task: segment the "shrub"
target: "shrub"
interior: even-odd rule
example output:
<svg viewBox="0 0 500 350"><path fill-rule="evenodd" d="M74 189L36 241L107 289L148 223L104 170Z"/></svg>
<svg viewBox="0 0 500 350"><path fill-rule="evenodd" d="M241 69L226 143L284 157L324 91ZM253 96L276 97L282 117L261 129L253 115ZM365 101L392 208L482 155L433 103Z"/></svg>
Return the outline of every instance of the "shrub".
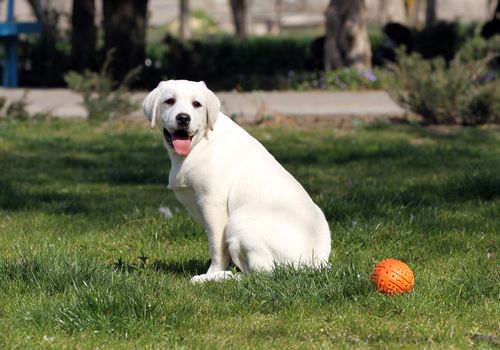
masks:
<svg viewBox="0 0 500 350"><path fill-rule="evenodd" d="M219 36L195 40L188 42L181 42L169 36L164 43L149 44L148 51L149 66L143 71L143 79L154 84L161 78L184 78L194 80L203 80L214 89L239 89L243 90L260 89L298 89L357 90L376 89L384 87L388 76L386 71L379 69L365 71L352 68L343 68L325 73L311 49L312 39L306 36L300 37L254 37L243 40L230 36Z"/></svg>
<svg viewBox="0 0 500 350"><path fill-rule="evenodd" d="M500 35L487 42L479 37L466 43L456 56L447 66L443 57L427 60L423 59L419 54L407 54L402 50L398 51L398 65L394 67L402 89L396 93L400 102L406 107L423 116L426 121L433 123L462 124L469 125L499 121L499 111L500 90L498 86L498 68L492 63L494 58L499 55L500 43Z"/></svg>
<svg viewBox="0 0 500 350"><path fill-rule="evenodd" d="M165 49L163 57L155 57L155 63L145 69L144 74L150 77L152 69L157 78L153 84L157 83L159 77L180 78L192 80L204 80L214 89L262 89L279 88L282 81L281 77L286 77L289 70L304 71L310 69L310 38L264 37L253 37L243 40L230 36L214 36L201 40L197 39L187 42L181 42L169 36L165 43L169 47ZM148 57L157 56L160 51L157 45L150 45L148 51Z"/></svg>
<svg viewBox="0 0 500 350"><path fill-rule="evenodd" d="M98 73L90 70L85 70L82 74L74 71L69 71L64 78L70 89L77 91L83 96L83 103L88 113L88 120L100 122L110 120L127 114L134 110L137 106L131 102L129 98L125 95L125 88L128 82L134 78L139 73L138 69L131 71L117 87L108 70L110 64L112 60L112 50L107 55L105 62L102 68Z"/></svg>
<svg viewBox="0 0 500 350"><path fill-rule="evenodd" d="M464 124L472 125L476 124L493 123L500 123L500 86L498 83L494 84L490 83L478 89L478 90L469 100L464 110L463 119Z"/></svg>
<svg viewBox="0 0 500 350"><path fill-rule="evenodd" d="M14 101L7 106L5 114L7 115L5 116L12 119L23 120L28 120L29 118L29 114L26 110L26 104L27 106L26 99L27 91L25 90L22 96L19 100L15 101Z"/></svg>
<svg viewBox="0 0 500 350"><path fill-rule="evenodd" d="M376 82L367 81L354 70L340 70L326 74L322 72L322 53L313 49L314 43L319 43L321 49L321 42L310 33L302 35L250 37L245 40L229 35L207 33L217 32L209 17L202 13L194 11L190 16L203 25L193 32L195 39L185 43L170 37L163 42L151 42L147 44L145 65L139 79L133 82L132 88L149 89L154 88L160 80L171 78L185 78L195 80L203 80L213 88L226 90L233 89L245 90L262 89L319 88L343 90L348 89L366 89L384 87L385 74L375 71ZM30 36L26 39L22 39L19 47L20 65L20 80L22 85L37 86L63 86L65 81L63 77L71 67L69 32L58 32L56 38L56 42L50 45L39 36ZM445 23L438 23L435 27L415 33L415 50L427 58L442 55L448 62L467 38L473 35L477 28L472 25ZM384 39L384 35L379 28L372 28L369 32L372 49L375 53ZM106 57L101 46L97 51L89 69L95 70L102 66ZM158 41L164 33L165 27L154 31L154 36Z"/></svg>

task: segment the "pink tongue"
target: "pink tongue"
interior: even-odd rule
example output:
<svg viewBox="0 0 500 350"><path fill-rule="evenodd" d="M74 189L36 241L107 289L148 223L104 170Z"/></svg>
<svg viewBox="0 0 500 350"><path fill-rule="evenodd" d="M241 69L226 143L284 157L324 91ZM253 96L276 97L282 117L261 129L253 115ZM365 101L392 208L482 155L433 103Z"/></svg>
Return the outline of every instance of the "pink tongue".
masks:
<svg viewBox="0 0 500 350"><path fill-rule="evenodd" d="M191 141L189 136L187 135L181 135L174 133L172 136L172 142L174 149L177 154L182 155L184 156L188 154L190 149L190 143Z"/></svg>

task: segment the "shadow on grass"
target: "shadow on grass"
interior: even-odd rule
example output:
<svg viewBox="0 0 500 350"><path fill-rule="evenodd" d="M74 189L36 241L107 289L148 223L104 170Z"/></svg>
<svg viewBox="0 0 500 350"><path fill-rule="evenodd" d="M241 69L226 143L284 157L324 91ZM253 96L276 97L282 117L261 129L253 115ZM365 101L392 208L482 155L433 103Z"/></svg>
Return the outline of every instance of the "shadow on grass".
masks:
<svg viewBox="0 0 500 350"><path fill-rule="evenodd" d="M171 274L178 275L185 275L192 276L201 274L206 273L211 262L207 260L190 259L185 261L168 261L156 260L152 263L152 267L154 271Z"/></svg>
<svg viewBox="0 0 500 350"><path fill-rule="evenodd" d="M452 147L444 147L438 144L422 144L416 145L410 144L406 141L381 141L373 140L360 142L355 139L338 139L330 143L326 142L316 145L301 145L307 147L300 147L288 142L270 145L269 149L281 163L291 165L305 165L330 166L334 165L343 166L353 163L364 163L376 166L380 163L389 161L395 164L399 164L411 169L434 168L445 162L467 159L473 159L480 155L477 151L468 147L461 143L457 143Z"/></svg>
<svg viewBox="0 0 500 350"><path fill-rule="evenodd" d="M30 140L27 145L14 152L2 152L2 158L0 162L7 171L3 175L4 180L8 175L14 180L33 183L60 182L73 182L123 184L156 184L165 183L168 176L169 164L165 151L160 145L156 147L127 147L127 145L104 145L97 147L94 142L79 142L62 139L59 146L55 146L53 140Z"/></svg>
<svg viewBox="0 0 500 350"><path fill-rule="evenodd" d="M115 272L120 272L131 273L135 271L151 269L155 272L183 276L191 276L205 273L210 265L210 260L191 259L182 261L167 261L155 259L149 264L147 257L138 257L137 261L134 262L126 261L121 258L119 258L115 261L110 262L109 264Z"/></svg>
<svg viewBox="0 0 500 350"><path fill-rule="evenodd" d="M88 201L84 198L85 196L77 194L50 192L46 191L38 193L29 193L19 188L15 188L12 184L4 182L4 179L0 179L0 209L9 210L44 210L53 213L74 214L78 213L83 214L89 214L89 209L87 205Z"/></svg>
<svg viewBox="0 0 500 350"><path fill-rule="evenodd" d="M415 210L470 200L491 201L500 198L500 174L487 169L472 170L447 178L441 182L435 183L421 182L403 189L395 189L380 187L357 188L335 196L319 196L318 205L323 209L328 220L345 221L350 221L356 218L390 217L395 214L389 209L401 210L402 209Z"/></svg>
<svg viewBox="0 0 500 350"><path fill-rule="evenodd" d="M455 134L440 134L418 127L401 130L390 127L365 130L355 137L331 138L328 133L317 139L310 131L297 131L291 135L279 133L268 147L280 162L294 173L299 169L310 168L319 174L327 174L337 168L348 169L351 165L358 173L353 173L351 186L344 183L332 191L329 177L324 183L302 181L306 187L313 187L320 197L319 204L330 218L347 218L357 216L384 216L387 212L387 206L413 208L427 207L447 201L460 201L470 199L491 200L500 196L500 175L496 170L499 162L489 164L490 169L485 168L490 156L485 156L480 152L485 145L494 144L495 139L490 133L475 129L461 131ZM124 208L150 205L151 198L137 198L141 185L166 185L169 168L168 158L160 141L150 135L130 132L107 135L91 130L97 136L83 139L71 136L55 136L60 130L48 124L32 124L42 129L44 137L33 137L33 132L19 135L16 140L19 144L11 151L2 151L0 160L0 210L39 210L52 213L96 215L105 212L121 212ZM404 184L401 168L410 176L415 172L432 174L445 173L444 177L435 182L415 181L411 184ZM74 186L88 186L93 184L108 184L113 194L87 190L82 193L75 193ZM416 145L408 142L408 135L424 138L431 142ZM122 185L137 186L137 194L128 189L120 194L118 189ZM383 133L393 133L396 129L396 138L385 137ZM369 176L377 182L363 184ZM483 168L466 167L479 162ZM166 188L162 195L168 195Z"/></svg>
<svg viewBox="0 0 500 350"><path fill-rule="evenodd" d="M161 145L149 146L143 136L133 141L130 136L125 137L118 135L114 138L97 139L88 141L76 140L68 137L46 136L42 138L31 138L33 132L26 136L17 138L15 147L0 152L0 210L19 211L40 211L52 214L77 215L85 214L90 219L100 220L105 216L111 217L138 207L144 207L159 204L152 201L151 194L143 191L142 186L161 185L166 187L169 167L168 159ZM166 189L162 192L162 198L168 198L172 196ZM122 185L131 187L121 190ZM33 124L34 129L38 124Z"/></svg>

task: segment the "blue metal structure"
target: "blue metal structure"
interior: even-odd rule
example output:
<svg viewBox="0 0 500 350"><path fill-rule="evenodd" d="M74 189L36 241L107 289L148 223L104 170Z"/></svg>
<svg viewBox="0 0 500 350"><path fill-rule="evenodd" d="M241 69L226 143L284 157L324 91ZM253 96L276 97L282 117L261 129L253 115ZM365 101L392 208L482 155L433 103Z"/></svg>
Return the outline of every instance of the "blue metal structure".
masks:
<svg viewBox="0 0 500 350"><path fill-rule="evenodd" d="M0 41L5 45L5 59L3 67L3 74L2 85L5 87L18 87L18 78L17 47L18 37L20 33L36 33L41 31L41 25L37 22L14 22L14 0L7 0L7 15L6 22L0 22Z"/></svg>

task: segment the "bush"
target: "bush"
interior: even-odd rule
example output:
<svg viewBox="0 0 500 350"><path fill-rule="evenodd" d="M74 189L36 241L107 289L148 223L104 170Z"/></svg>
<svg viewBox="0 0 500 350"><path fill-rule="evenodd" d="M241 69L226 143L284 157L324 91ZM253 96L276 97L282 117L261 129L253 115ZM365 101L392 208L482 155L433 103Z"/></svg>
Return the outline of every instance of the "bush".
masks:
<svg viewBox="0 0 500 350"><path fill-rule="evenodd" d="M163 45L167 45L164 57L157 57L162 50L158 48L158 44L149 46L147 56L151 58L152 64L143 71L145 76L157 76L153 84L157 84L158 77L179 78L194 80L203 80L216 89L267 89L280 87L280 77L286 77L289 71L304 71L310 69L311 56L309 48L311 39L305 38L261 37L253 37L243 40L230 36L217 36L200 40L196 39L185 43L169 37Z"/></svg>
<svg viewBox="0 0 500 350"><path fill-rule="evenodd" d="M479 89L469 100L464 110L463 117L464 124L475 125L473 124L496 123L500 123L500 86L497 82L496 84L490 83Z"/></svg>
<svg viewBox="0 0 500 350"><path fill-rule="evenodd" d="M313 38L303 36L282 37L284 36L254 37L242 40L232 36L214 36L214 37L195 40L185 43L169 36L164 43L149 44L148 49L149 66L143 71L143 81L154 82L149 88L155 87L159 79L170 79L183 78L193 80L203 80L213 89L238 89L242 90L263 89L301 89L354 90L376 89L385 86L387 73L379 69L372 71L363 71L352 68L343 68L329 72L324 72L319 60L312 51ZM375 34L372 40L381 40Z"/></svg>
<svg viewBox="0 0 500 350"><path fill-rule="evenodd" d="M487 42L483 39L476 38L467 42L452 61L447 65L443 57L427 60L423 59L419 54L407 54L402 50L398 51L398 64L395 68L396 74L401 84L401 90L396 93L400 102L409 109L423 116L425 120L431 123L463 124L470 125L492 122L499 122L499 110L500 90L498 86L498 67L494 63L494 59L500 52L500 35Z"/></svg>
<svg viewBox="0 0 500 350"><path fill-rule="evenodd" d="M204 80L211 88L227 90L234 89L244 90L261 89L319 88L340 90L349 89L367 89L384 87L385 73L374 71L378 81L367 80L363 76L371 73L346 69L324 74L322 70L322 42L310 34L304 35L251 37L245 40L229 35L207 35L208 28L213 24L205 14L194 12L191 16L204 23L201 31L195 33L195 39L187 42L181 42L170 36L163 42L152 42L147 44L145 65L139 80L134 81L133 88L148 89L154 88L160 80L171 78L182 78L196 80ZM71 44L67 32L58 32L55 43L49 43L34 35L22 40L19 47L21 84L31 86L63 86L65 82L64 76L71 67ZM434 27L415 33L415 49L426 58L441 55L447 60L452 59L456 51L477 28L471 25L440 23ZM373 28L368 32L374 53L384 40L384 36L379 28ZM105 54L101 46L97 51L89 70L95 70L102 66L105 59ZM157 40L164 34L164 27L153 35Z"/></svg>
<svg viewBox="0 0 500 350"><path fill-rule="evenodd" d="M110 64L112 60L113 51L109 51L101 71L97 72L86 70L81 74L74 71L69 71L64 78L70 89L77 91L83 96L84 106L88 113L88 120L92 122L95 121L99 122L106 121L128 114L137 108L125 94L125 88L128 82L138 74L137 70L131 71L119 86L113 80L108 70Z"/></svg>

